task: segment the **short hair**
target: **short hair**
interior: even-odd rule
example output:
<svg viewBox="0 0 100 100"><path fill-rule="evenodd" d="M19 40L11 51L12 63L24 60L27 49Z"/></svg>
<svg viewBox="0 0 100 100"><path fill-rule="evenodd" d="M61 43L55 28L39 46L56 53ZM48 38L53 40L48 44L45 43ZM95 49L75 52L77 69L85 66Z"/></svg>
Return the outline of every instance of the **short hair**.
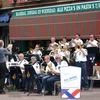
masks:
<svg viewBox="0 0 100 100"><path fill-rule="evenodd" d="M46 55L45 58L49 58L50 60L50 56L48 55Z"/></svg>
<svg viewBox="0 0 100 100"><path fill-rule="evenodd" d="M67 40L67 37L64 37L62 38Z"/></svg>
<svg viewBox="0 0 100 100"><path fill-rule="evenodd" d="M59 54L58 54L54 57L56 58L57 57L61 59L62 60L63 60L63 56Z"/></svg>
<svg viewBox="0 0 100 100"><path fill-rule="evenodd" d="M55 37L53 37L50 39L55 39Z"/></svg>
<svg viewBox="0 0 100 100"><path fill-rule="evenodd" d="M34 55L33 57L32 55L31 60L33 60L37 61L37 59Z"/></svg>
<svg viewBox="0 0 100 100"><path fill-rule="evenodd" d="M57 46L59 45L55 44L52 46L59 47Z"/></svg>
<svg viewBox="0 0 100 100"><path fill-rule="evenodd" d="M80 34L78 32L76 35L80 36Z"/></svg>

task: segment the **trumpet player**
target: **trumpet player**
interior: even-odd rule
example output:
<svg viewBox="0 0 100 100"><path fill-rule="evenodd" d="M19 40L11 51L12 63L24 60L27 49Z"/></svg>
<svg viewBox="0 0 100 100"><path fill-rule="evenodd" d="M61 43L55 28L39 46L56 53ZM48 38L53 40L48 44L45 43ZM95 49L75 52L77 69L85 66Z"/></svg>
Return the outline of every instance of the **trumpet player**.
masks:
<svg viewBox="0 0 100 100"><path fill-rule="evenodd" d="M86 41L86 48L88 52L87 61L87 65L88 69L87 67L88 76L91 76L93 73L93 65L94 67L96 60L95 62L96 53L98 53L98 42L99 41L95 40L95 37L92 33L89 38L91 39L87 40Z"/></svg>
<svg viewBox="0 0 100 100"><path fill-rule="evenodd" d="M82 48L80 44L78 44L75 46L76 50L74 51L74 55L76 66L81 68L81 77L83 77L84 81L84 85L85 89L83 90L88 90L89 89L89 85L86 71L86 64L87 58L86 57L88 54L86 49ZM82 88L82 81L81 83L81 90Z"/></svg>
<svg viewBox="0 0 100 100"><path fill-rule="evenodd" d="M66 37L64 37L63 36L62 41L59 41L59 45L63 46L66 45L69 47L69 42L68 42Z"/></svg>
<svg viewBox="0 0 100 100"><path fill-rule="evenodd" d="M82 45L83 45L83 42L80 38L80 34L77 33L75 36L75 39L72 39L70 43L70 47L76 47L74 46L78 43Z"/></svg>

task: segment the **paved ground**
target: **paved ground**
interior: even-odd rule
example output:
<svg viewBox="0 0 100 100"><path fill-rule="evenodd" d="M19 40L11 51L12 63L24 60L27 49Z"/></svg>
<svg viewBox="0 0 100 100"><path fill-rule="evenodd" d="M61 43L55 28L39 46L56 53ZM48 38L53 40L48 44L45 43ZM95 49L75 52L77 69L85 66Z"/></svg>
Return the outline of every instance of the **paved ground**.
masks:
<svg viewBox="0 0 100 100"><path fill-rule="evenodd" d="M39 94L33 93L28 96L26 95L29 93L25 93L25 94L22 92L13 92L15 91L8 92L6 89L6 94L0 95L0 100L63 100L60 95L60 94L57 96L42 96ZM93 88L93 89L91 92L90 90L86 91L82 91L81 94L81 98L79 99L74 99L77 100L100 100L100 87L98 88ZM74 100L72 99L66 99L69 100Z"/></svg>

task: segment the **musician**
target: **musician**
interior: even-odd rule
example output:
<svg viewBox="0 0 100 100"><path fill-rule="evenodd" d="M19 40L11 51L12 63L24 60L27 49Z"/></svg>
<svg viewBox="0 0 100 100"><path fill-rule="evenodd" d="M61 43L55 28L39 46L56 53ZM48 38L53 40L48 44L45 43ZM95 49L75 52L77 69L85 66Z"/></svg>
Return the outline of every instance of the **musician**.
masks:
<svg viewBox="0 0 100 100"><path fill-rule="evenodd" d="M54 82L56 81L60 81L60 66L68 66L67 62L65 61L63 61L63 57L59 54L58 53L55 57L55 59L57 63L56 69L55 70L51 69L50 71L55 75L53 75L49 77L45 80L45 90L48 91L45 95L52 95L52 91L54 90Z"/></svg>
<svg viewBox="0 0 100 100"><path fill-rule="evenodd" d="M72 39L70 43L70 47L76 47L74 46L78 43L82 45L83 45L83 42L80 38L80 34L77 33L75 36L75 39Z"/></svg>
<svg viewBox="0 0 100 100"><path fill-rule="evenodd" d="M86 49L82 48L80 44L78 44L75 46L76 50L74 52L74 56L76 64L76 66L81 68L81 77L83 77L84 81L84 85L85 89L83 90L88 90L89 89L89 85L86 71L86 64L87 58L86 57L88 54ZM81 82L81 90L82 88L82 80Z"/></svg>
<svg viewBox="0 0 100 100"><path fill-rule="evenodd" d="M91 33L90 38L89 40L86 40L86 48L88 51L87 59L87 63L88 69L87 67L88 76L91 76L93 72L93 66L95 65L95 61L96 53L98 53L98 41L95 40L95 36L92 34Z"/></svg>
<svg viewBox="0 0 100 100"><path fill-rule="evenodd" d="M60 45L56 42L54 41L56 40L55 37L52 37L51 39L51 43L50 43L48 48L46 49L49 50L54 50L53 46L56 44L56 45Z"/></svg>
<svg viewBox="0 0 100 100"><path fill-rule="evenodd" d="M24 60L24 55L25 54L21 53L19 55L18 53L18 57L19 59L18 64L21 69L21 70L23 74L25 67L24 69L24 64L28 64L29 63L25 58Z"/></svg>
<svg viewBox="0 0 100 100"><path fill-rule="evenodd" d="M31 59L31 63L30 63L34 69L36 73L35 72L33 77L36 81L37 87L37 90L39 88L39 84L37 80L37 78L40 73L40 66L38 62L37 61L36 57L34 56L32 56ZM26 89L24 90L28 90L29 84L30 83L26 81L26 76L25 76L23 81L23 85L22 83L23 90Z"/></svg>
<svg viewBox="0 0 100 100"><path fill-rule="evenodd" d="M40 49L40 44L36 44L35 48L32 54L38 54L41 59L42 53L42 51Z"/></svg>
<svg viewBox="0 0 100 100"><path fill-rule="evenodd" d="M69 47L69 42L67 42L67 38L65 36L64 38L63 36L62 41L59 41L59 45L63 46L66 45Z"/></svg>
<svg viewBox="0 0 100 100"><path fill-rule="evenodd" d="M4 41L2 40L0 40L0 94L5 94L5 91L3 90L5 78L6 76L6 56L4 55L11 55L12 53L12 45L10 43L7 47L7 48L8 49L4 48Z"/></svg>
<svg viewBox="0 0 100 100"><path fill-rule="evenodd" d="M68 46L66 45L64 45L62 49L59 53L61 55L64 57L65 57L65 59L67 62L68 64L70 61L70 51L68 51Z"/></svg>

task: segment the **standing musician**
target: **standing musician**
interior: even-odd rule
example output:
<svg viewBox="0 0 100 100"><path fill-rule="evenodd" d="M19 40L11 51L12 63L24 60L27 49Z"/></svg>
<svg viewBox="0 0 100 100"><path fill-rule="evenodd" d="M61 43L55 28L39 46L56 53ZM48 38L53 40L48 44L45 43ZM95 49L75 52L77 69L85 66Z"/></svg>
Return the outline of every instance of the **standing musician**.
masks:
<svg viewBox="0 0 100 100"><path fill-rule="evenodd" d="M76 66L81 68L81 77L83 77L84 80L84 87L86 88L84 90L88 90L89 89L89 83L88 83L87 73L86 73L86 61L87 61L87 59L86 56L88 55L87 50L81 47L81 45L80 44L78 44L75 47L76 50L74 51L74 58L75 58ZM82 89L82 80L81 80L81 89ZM82 79L82 78L81 78Z"/></svg>
<svg viewBox="0 0 100 100"><path fill-rule="evenodd" d="M69 42L67 42L67 38L65 36L64 38L63 36L62 41L59 41L59 45L63 46L66 45L69 47Z"/></svg>
<svg viewBox="0 0 100 100"><path fill-rule="evenodd" d="M50 43L48 48L46 49L51 50L55 49L52 47L56 44L57 45L60 45L54 41L56 40L55 37L52 37L51 39L51 43Z"/></svg>
<svg viewBox="0 0 100 100"><path fill-rule="evenodd" d="M88 51L87 59L87 63L88 69L87 67L88 71L87 69L88 75L89 76L91 76L93 73L93 66L95 65L95 61L96 53L98 53L98 41L95 40L95 36L92 34L91 33L90 38L89 40L86 40L86 47Z"/></svg>
<svg viewBox="0 0 100 100"><path fill-rule="evenodd" d="M0 40L0 94L5 94L5 91L3 89L6 75L6 69L7 71L6 66L6 60L7 60L5 55L11 55L12 53L12 45L10 43L7 47L7 48L8 49L4 48L4 41L2 40Z"/></svg>

